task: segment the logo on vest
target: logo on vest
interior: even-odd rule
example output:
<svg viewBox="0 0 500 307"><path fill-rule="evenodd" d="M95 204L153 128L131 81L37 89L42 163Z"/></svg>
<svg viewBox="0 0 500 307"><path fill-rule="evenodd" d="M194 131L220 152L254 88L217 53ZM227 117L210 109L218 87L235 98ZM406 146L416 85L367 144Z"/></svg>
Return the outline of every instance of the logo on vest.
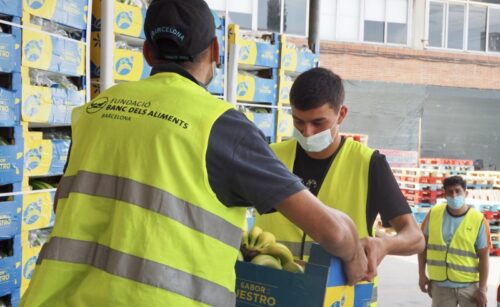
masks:
<svg viewBox="0 0 500 307"><path fill-rule="evenodd" d="M104 108L108 103L109 100L108 97L104 97L91 101L89 105L87 106L86 111L87 113L92 114L98 112Z"/></svg>

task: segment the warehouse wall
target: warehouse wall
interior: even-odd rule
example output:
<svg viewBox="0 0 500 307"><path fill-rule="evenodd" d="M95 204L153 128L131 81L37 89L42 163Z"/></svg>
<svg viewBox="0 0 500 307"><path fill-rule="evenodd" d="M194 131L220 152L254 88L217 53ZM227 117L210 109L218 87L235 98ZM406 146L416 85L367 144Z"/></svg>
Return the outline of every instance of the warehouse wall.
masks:
<svg viewBox="0 0 500 307"><path fill-rule="evenodd" d="M486 55L465 53L421 50L368 44L321 41L321 66L329 68L333 70L345 79L354 80L394 82L401 83L446 86L456 87L500 90L500 55Z"/></svg>
<svg viewBox="0 0 500 307"><path fill-rule="evenodd" d="M483 159L485 167L497 165L500 169L500 119L500 91L488 90L480 90L434 86L414 85L395 83L360 81L346 81L346 104L349 108L349 115L340 129L344 132L360 133L369 135L369 145L374 148L409 150L418 150L419 118L422 122L422 157L444 157L462 159Z"/></svg>

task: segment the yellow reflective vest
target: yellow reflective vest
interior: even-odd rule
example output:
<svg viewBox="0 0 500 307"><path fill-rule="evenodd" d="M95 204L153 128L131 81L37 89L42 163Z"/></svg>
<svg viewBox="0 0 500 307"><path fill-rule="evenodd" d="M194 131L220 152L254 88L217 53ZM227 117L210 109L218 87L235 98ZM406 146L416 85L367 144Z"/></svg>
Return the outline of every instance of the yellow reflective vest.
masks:
<svg viewBox="0 0 500 307"><path fill-rule="evenodd" d="M366 219L366 211L368 187L368 175L370 162L373 150L360 143L347 138L335 158L322 184L317 197L324 203L349 215L356 225L361 238L369 235ZM256 217L255 224L275 235L277 240L288 246L295 256L300 256L303 231L277 212ZM289 140L284 142L270 145L272 149L289 170L293 172L293 166L295 161L297 140ZM311 237L306 237L306 243L303 255L309 255L310 248L312 241Z"/></svg>
<svg viewBox="0 0 500 307"><path fill-rule="evenodd" d="M426 261L429 278L434 281L446 281L470 283L479 281L479 259L475 248L475 244L483 219L482 213L472 208L469 209L464 218L456 230L449 245L444 241L442 231L443 219L447 204L441 204L431 208L429 219L429 231L427 247L427 261Z"/></svg>
<svg viewBox="0 0 500 307"><path fill-rule="evenodd" d="M235 306L235 279L234 266L238 253L246 210L242 208L228 208L219 201L209 184L205 158L211 129L215 121L232 106L213 97L197 84L175 73L160 73L144 80L117 85L102 93L90 103L76 109L72 116L72 131L73 141L70 161L58 190L59 198L55 225L49 242L44 245L29 288L22 299L22 306Z"/></svg>

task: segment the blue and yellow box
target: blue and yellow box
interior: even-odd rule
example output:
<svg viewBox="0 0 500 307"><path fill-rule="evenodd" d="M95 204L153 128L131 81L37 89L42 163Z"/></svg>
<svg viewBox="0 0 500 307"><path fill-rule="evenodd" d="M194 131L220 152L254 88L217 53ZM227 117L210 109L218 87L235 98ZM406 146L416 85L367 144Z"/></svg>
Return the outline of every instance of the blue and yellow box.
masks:
<svg viewBox="0 0 500 307"><path fill-rule="evenodd" d="M284 70L280 69L279 72L279 79L278 92L279 90L278 103L279 105L286 104L290 104L289 95L290 95L290 91L294 81L292 77L285 74Z"/></svg>
<svg viewBox="0 0 500 307"><path fill-rule="evenodd" d="M24 167L25 174L28 176L36 176L59 175L63 174L63 169L66 162L70 145L70 140L55 140L43 139L41 133L33 132L28 132L25 136L25 145L24 156L25 160Z"/></svg>
<svg viewBox="0 0 500 307"><path fill-rule="evenodd" d="M22 129L19 125L14 127L2 128L2 137L9 141L9 145L0 145L0 185L22 182L23 175L24 155L23 156L24 143Z"/></svg>
<svg viewBox="0 0 500 307"><path fill-rule="evenodd" d="M19 305L20 301L20 285L18 284L13 287L13 288L9 289L5 289L5 290L0 292L1 302L7 305L3 305L5 306L16 307ZM19 269L18 268L17 272L20 281L21 270Z"/></svg>
<svg viewBox="0 0 500 307"><path fill-rule="evenodd" d="M216 69L217 73L216 77L208 84L207 89L210 93L217 95L223 95L224 93L224 68L223 66L221 67Z"/></svg>
<svg viewBox="0 0 500 307"><path fill-rule="evenodd" d="M289 109L282 108L277 111L278 115L277 116L277 142L280 142L284 140L292 137L294 127L293 122L293 118L291 114L291 110Z"/></svg>
<svg viewBox="0 0 500 307"><path fill-rule="evenodd" d="M282 35L281 38L281 49L280 68L288 72L294 72L298 73L306 71L319 65L319 55L314 53L310 50L305 48L299 48L291 44L287 43L286 36Z"/></svg>
<svg viewBox="0 0 500 307"><path fill-rule="evenodd" d="M264 134L271 142L275 142L275 126L276 128L275 121L275 109L271 109L269 113L260 112L256 112L248 110L244 112L248 119L252 121Z"/></svg>
<svg viewBox="0 0 500 307"><path fill-rule="evenodd" d="M22 243L22 254L21 277L21 297L28 287L35 269L37 259L43 245L33 245L30 241L30 233L33 231L24 231L21 233Z"/></svg>
<svg viewBox="0 0 500 307"><path fill-rule="evenodd" d="M17 306L19 302L20 289L21 283L21 263L17 262L16 264L5 267L0 267L0 297L11 296L10 301L11 305L3 305L6 306ZM2 302L7 303L4 299Z"/></svg>
<svg viewBox="0 0 500 307"><path fill-rule="evenodd" d="M74 76L81 76L85 75L85 46L82 42L61 37L53 36L46 33L36 32L26 28L23 30L22 59L22 65L28 67Z"/></svg>
<svg viewBox="0 0 500 307"><path fill-rule="evenodd" d="M146 14L146 9L131 5L126 4L113 0L102 0L103 1L114 1L114 33L121 34L133 37L145 38L143 27ZM101 0L98 0L93 2L92 15L92 31L101 31Z"/></svg>
<svg viewBox="0 0 500 307"><path fill-rule="evenodd" d="M8 237L13 236L20 233L21 227L21 219L22 199L22 195L15 195L7 198L8 200L4 201L0 201L0 237ZM21 183L10 184L10 192L21 192Z"/></svg>
<svg viewBox="0 0 500 307"><path fill-rule="evenodd" d="M229 32L229 45L236 44L239 46L238 63L249 66L256 66L270 68L278 68L279 64L279 43L278 34L274 34L270 35L270 42L263 42L247 38L243 38L240 32L239 26L235 24L230 24L228 28Z"/></svg>
<svg viewBox="0 0 500 307"><path fill-rule="evenodd" d="M236 306L240 307L247 306L287 306L322 307L360 307L369 306L372 297L373 283L360 283L354 286L347 286L341 262L338 258L333 257L317 244L312 247L310 260L306 265L304 274L284 271L238 261L235 268L237 277L236 290L237 301Z"/></svg>
<svg viewBox="0 0 500 307"><path fill-rule="evenodd" d="M22 15L22 2L18 0L0 0L0 13L3 14L12 16L21 17Z"/></svg>
<svg viewBox="0 0 500 307"><path fill-rule="evenodd" d="M0 33L0 71L5 73L18 72L20 71L21 61L21 37L22 37L20 28L11 25L11 33ZM13 18L13 23L20 23L20 18Z"/></svg>
<svg viewBox="0 0 500 307"><path fill-rule="evenodd" d="M71 120L71 112L74 107L85 104L85 90L77 91L65 88L51 88L42 86L30 85L29 69L23 66L22 71L22 118L24 122L59 124L70 124Z"/></svg>
<svg viewBox="0 0 500 307"><path fill-rule="evenodd" d="M78 29L85 30L87 25L88 3L89 0L52 0L48 1L44 0L23 0L23 10L32 15L40 17L71 27Z"/></svg>
<svg viewBox="0 0 500 307"><path fill-rule="evenodd" d="M266 78L262 78L252 74L248 73L243 73L239 72L237 78L237 100L240 101L252 102L269 103L276 104L277 100L278 81L276 74L273 73L273 78L270 79Z"/></svg>
<svg viewBox="0 0 500 307"><path fill-rule="evenodd" d="M22 224L21 228L23 232L26 231L43 228L52 227L54 222L54 214L53 205L54 201L55 191L47 191L43 192L31 193L23 195L22 206Z"/></svg>
<svg viewBox="0 0 500 307"><path fill-rule="evenodd" d="M0 88L0 127L11 127L19 125L21 117L21 101L20 97L21 91L19 87L21 78L19 73L12 73L11 77L13 81L13 85L10 89Z"/></svg>
<svg viewBox="0 0 500 307"><path fill-rule="evenodd" d="M120 81L137 81L149 77L152 68L147 64L141 51L136 50L118 49L114 49L113 54L114 62L113 66L114 70L114 79ZM91 50L91 72L92 78L100 78L100 48L98 44ZM92 32L92 42L100 42L99 33L97 32Z"/></svg>

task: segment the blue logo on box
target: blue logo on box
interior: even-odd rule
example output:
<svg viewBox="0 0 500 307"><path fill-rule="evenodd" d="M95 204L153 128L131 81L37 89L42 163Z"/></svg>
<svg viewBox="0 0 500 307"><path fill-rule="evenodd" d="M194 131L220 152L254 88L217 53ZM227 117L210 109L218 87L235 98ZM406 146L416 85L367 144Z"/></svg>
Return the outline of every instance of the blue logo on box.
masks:
<svg viewBox="0 0 500 307"><path fill-rule="evenodd" d="M283 58L283 66L286 67L290 66L292 62L292 55L290 54L286 54Z"/></svg>
<svg viewBox="0 0 500 307"><path fill-rule="evenodd" d="M133 67L133 57L128 58L126 57L124 58L120 58L117 62L115 66L115 70L119 73L118 74L123 76L128 74L132 71Z"/></svg>
<svg viewBox="0 0 500 307"><path fill-rule="evenodd" d="M23 218L24 222L30 225L34 223L39 219L41 212L41 199L39 199L39 200L35 202L30 204L26 209L23 215Z"/></svg>
<svg viewBox="0 0 500 307"><path fill-rule="evenodd" d="M31 95L24 101L23 106L24 112L30 117L31 117L35 115L39 112L41 105L41 99L40 95Z"/></svg>
<svg viewBox="0 0 500 307"><path fill-rule="evenodd" d="M239 58L240 56L240 60L244 61L248 59L250 55L250 47L248 46L244 46L240 49Z"/></svg>
<svg viewBox="0 0 500 307"><path fill-rule="evenodd" d="M35 256L33 256L27 261L23 269L23 276L27 279L31 279L32 277L33 272L35 268L37 257Z"/></svg>
<svg viewBox="0 0 500 307"><path fill-rule="evenodd" d="M46 0L29 0L27 1L30 8L34 9L38 9L42 7L44 5L45 1Z"/></svg>
<svg viewBox="0 0 500 307"><path fill-rule="evenodd" d="M237 91L237 95L240 96L244 96L247 94L248 88L248 84L246 82L242 82L238 84Z"/></svg>
<svg viewBox="0 0 500 307"><path fill-rule="evenodd" d="M41 151L42 153L42 148L41 146L38 148L32 149L27 152L25 156L25 165L27 170L32 170L38 167L40 163L42 156Z"/></svg>
<svg viewBox="0 0 500 307"><path fill-rule="evenodd" d="M25 48L24 50L25 56L27 60L33 62L33 61L37 61L40 57L42 52L43 42L43 41L32 40L27 43Z"/></svg>
<svg viewBox="0 0 500 307"><path fill-rule="evenodd" d="M118 14L116 19L116 23L120 29L126 29L130 28L133 19L133 15L131 11L127 12L121 12Z"/></svg>

